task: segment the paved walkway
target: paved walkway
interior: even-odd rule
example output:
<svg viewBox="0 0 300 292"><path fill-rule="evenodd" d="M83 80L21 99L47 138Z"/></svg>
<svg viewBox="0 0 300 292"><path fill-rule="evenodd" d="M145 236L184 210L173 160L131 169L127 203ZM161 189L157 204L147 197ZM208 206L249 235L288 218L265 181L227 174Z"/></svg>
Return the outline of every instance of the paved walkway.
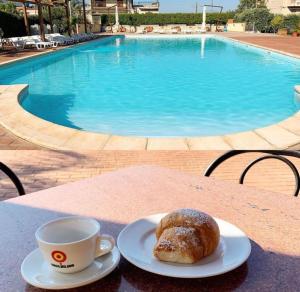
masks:
<svg viewBox="0 0 300 292"><path fill-rule="evenodd" d="M189 173L201 175L211 162L223 152L217 151L104 151L84 153L45 151L3 151L0 151L0 160L12 168L19 177L23 184L27 193L33 192L89 177L121 168L136 165L157 165L182 171ZM266 189L291 195L294 188L294 179L292 173L282 162L274 160L271 160L262 162L250 171L246 179L246 184L250 186L255 186L261 189ZM260 155L251 153L233 158L221 166L214 174L215 177L225 180L237 181L240 174L250 160ZM17 195L15 190L8 179L2 174L0 174L0 200L11 198ZM300 159L293 159L299 169L300 167Z"/></svg>

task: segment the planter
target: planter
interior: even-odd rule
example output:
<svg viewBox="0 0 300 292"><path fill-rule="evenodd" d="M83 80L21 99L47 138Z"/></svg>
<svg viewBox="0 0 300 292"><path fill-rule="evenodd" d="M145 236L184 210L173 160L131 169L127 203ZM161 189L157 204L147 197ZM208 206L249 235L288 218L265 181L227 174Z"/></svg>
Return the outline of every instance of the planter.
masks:
<svg viewBox="0 0 300 292"><path fill-rule="evenodd" d="M288 30L286 29L279 29L278 31L278 35L287 35L288 34Z"/></svg>
<svg viewBox="0 0 300 292"><path fill-rule="evenodd" d="M293 32L292 35L294 37L298 37L299 36L298 32Z"/></svg>

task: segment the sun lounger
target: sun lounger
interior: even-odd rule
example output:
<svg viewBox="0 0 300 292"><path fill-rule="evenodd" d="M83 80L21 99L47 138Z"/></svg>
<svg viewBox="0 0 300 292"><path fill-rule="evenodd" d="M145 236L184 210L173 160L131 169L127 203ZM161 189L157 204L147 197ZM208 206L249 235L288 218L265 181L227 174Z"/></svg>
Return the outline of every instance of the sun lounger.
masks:
<svg viewBox="0 0 300 292"><path fill-rule="evenodd" d="M183 33L188 34L192 34L193 32L193 30L189 27L184 27L182 31Z"/></svg>
<svg viewBox="0 0 300 292"><path fill-rule="evenodd" d="M22 39L25 43L25 46L34 47L38 50L40 50L56 46L58 45L48 41L42 41L39 36L32 36L30 37L22 37Z"/></svg>
<svg viewBox="0 0 300 292"><path fill-rule="evenodd" d="M138 27L137 28L136 33L139 34L144 34L145 32L145 28L140 26Z"/></svg>
<svg viewBox="0 0 300 292"><path fill-rule="evenodd" d="M66 45L71 44L64 36L55 34L46 34L46 39L52 43L55 43L57 47L58 46L62 46Z"/></svg>
<svg viewBox="0 0 300 292"><path fill-rule="evenodd" d="M14 37L13 38L9 38L9 41L13 46L15 48L18 50L23 50L25 46L25 42L20 38Z"/></svg>

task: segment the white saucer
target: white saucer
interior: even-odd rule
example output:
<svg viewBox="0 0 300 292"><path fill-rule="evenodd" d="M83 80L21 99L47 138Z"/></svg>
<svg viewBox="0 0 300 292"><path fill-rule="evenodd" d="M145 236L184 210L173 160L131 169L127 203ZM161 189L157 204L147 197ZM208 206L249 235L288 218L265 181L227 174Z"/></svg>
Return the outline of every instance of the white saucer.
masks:
<svg viewBox="0 0 300 292"><path fill-rule="evenodd" d="M157 225L165 214L157 214L136 221L126 226L121 232L118 237L117 244L122 255L130 262L141 269L157 274L171 277L186 278L203 278L223 274L236 268L246 261L249 256L251 251L251 247L249 239L239 228L227 222L220 219L214 218L219 226L221 236L220 243L216 251L210 256L205 258L194 264L176 264L159 261L153 255L153 249L156 242L155 231Z"/></svg>
<svg viewBox="0 0 300 292"><path fill-rule="evenodd" d="M32 285L40 288L58 290L78 287L92 283L104 277L114 270L120 260L120 254L118 248L114 246L114 249L108 254L96 259L91 266L80 272L69 274L58 273L50 270L39 249L32 251L24 260L21 266L21 274L25 281Z"/></svg>

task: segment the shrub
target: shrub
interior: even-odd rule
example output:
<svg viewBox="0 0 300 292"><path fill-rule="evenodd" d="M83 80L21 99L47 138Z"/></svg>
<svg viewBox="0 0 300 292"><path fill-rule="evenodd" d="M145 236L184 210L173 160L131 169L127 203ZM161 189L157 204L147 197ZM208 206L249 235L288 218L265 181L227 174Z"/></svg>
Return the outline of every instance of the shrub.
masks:
<svg viewBox="0 0 300 292"><path fill-rule="evenodd" d="M244 22L249 26L254 25L255 29L261 32L270 32L272 29L271 22L273 18L273 14L271 14L267 8L256 8L252 9L247 9L240 13L236 14L235 18L239 21Z"/></svg>
<svg viewBox="0 0 300 292"><path fill-rule="evenodd" d="M2 29L4 33L4 38L25 35L26 33L23 17L11 14L1 11L0 12L0 26Z"/></svg>
<svg viewBox="0 0 300 292"><path fill-rule="evenodd" d="M279 29L283 27L284 19L285 18L281 15L275 15L273 19L271 20L271 24L275 32L277 32Z"/></svg>
<svg viewBox="0 0 300 292"><path fill-rule="evenodd" d="M23 16L19 16L14 14L10 14L2 11L0 11L0 26L2 29L4 34L3 38L14 37L22 36L26 35L26 30ZM30 26L31 25L38 24L39 22L38 17L36 16L29 16L28 18ZM47 21L44 22L47 23Z"/></svg>
<svg viewBox="0 0 300 292"><path fill-rule="evenodd" d="M290 33L296 31L300 28L300 16L296 15L289 15L285 17L282 26L287 29Z"/></svg>

